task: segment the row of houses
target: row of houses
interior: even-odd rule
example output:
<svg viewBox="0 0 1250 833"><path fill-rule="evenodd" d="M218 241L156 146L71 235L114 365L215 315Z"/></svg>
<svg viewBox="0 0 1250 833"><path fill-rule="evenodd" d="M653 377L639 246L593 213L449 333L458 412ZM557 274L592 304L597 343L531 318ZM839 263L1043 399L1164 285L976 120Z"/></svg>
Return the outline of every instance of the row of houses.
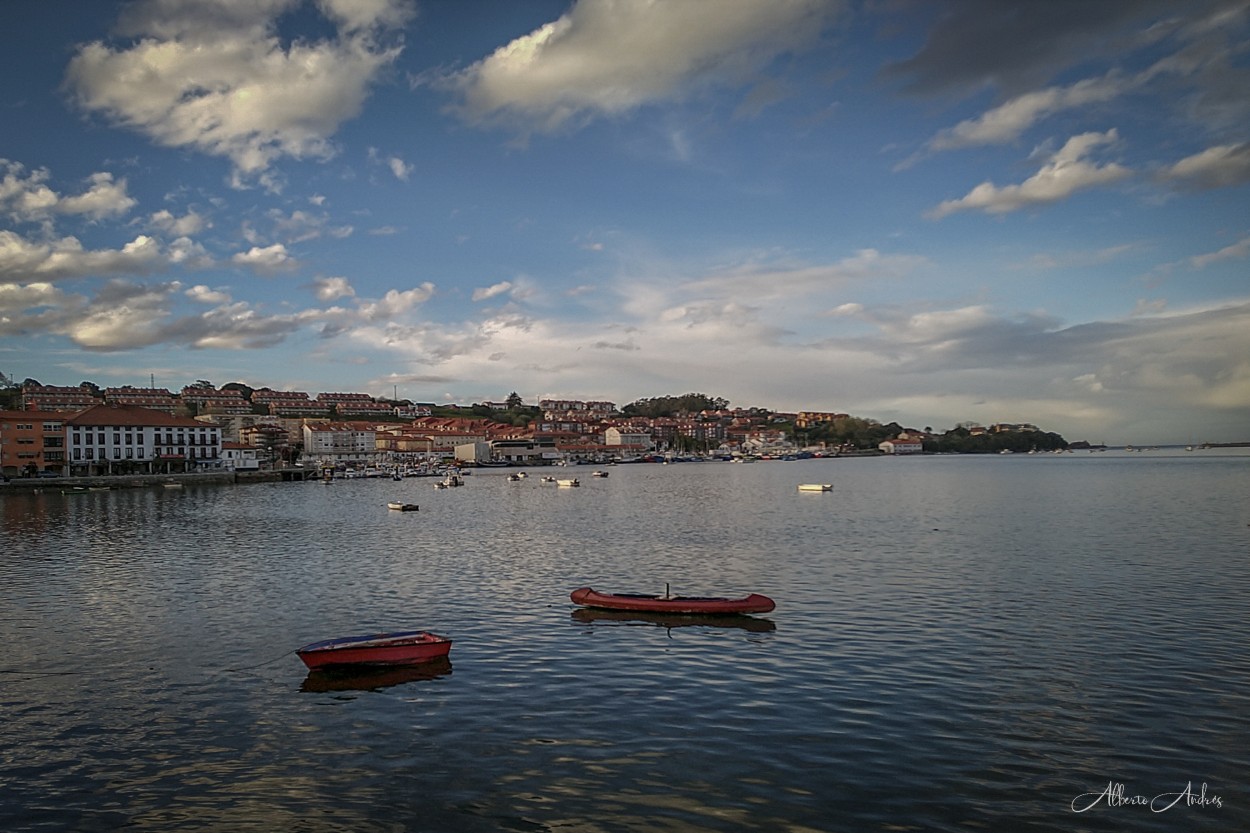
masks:
<svg viewBox="0 0 1250 833"><path fill-rule="evenodd" d="M77 412L97 404L143 407L171 414L246 415L261 410L270 415L284 417L362 417L427 415L433 411L431 405L411 405L398 408L394 405L377 401L367 394L323 392L313 398L305 391L254 390L248 400L238 388L216 388L204 385L189 385L176 394L165 388L112 387L101 390L90 385L60 386L27 384L22 386L22 406L24 410Z"/></svg>
<svg viewBox="0 0 1250 833"><path fill-rule="evenodd" d="M179 417L148 407L96 404L72 414L61 411L0 411L0 470L6 478L56 475L154 474L225 469L249 466L245 459L256 455L235 444L223 444L220 428L210 423Z"/></svg>

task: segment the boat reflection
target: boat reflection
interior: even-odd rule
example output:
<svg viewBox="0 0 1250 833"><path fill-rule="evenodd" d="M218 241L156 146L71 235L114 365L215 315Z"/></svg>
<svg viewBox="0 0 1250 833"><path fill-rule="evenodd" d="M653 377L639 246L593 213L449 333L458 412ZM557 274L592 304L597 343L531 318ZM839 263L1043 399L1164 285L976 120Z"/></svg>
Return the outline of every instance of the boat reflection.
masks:
<svg viewBox="0 0 1250 833"><path fill-rule="evenodd" d="M776 624L771 620L743 614L678 614L587 608L579 608L572 611L571 616L574 621L583 624L590 624L603 622L616 622L630 624L649 624L669 628L692 626L727 628L735 628L758 633L771 632L776 630Z"/></svg>
<svg viewBox="0 0 1250 833"><path fill-rule="evenodd" d="M452 668L449 658L441 657L418 664L401 666L364 666L356 668L319 669L309 672L300 687L300 692L317 693L358 690L368 692L398 685L450 675Z"/></svg>

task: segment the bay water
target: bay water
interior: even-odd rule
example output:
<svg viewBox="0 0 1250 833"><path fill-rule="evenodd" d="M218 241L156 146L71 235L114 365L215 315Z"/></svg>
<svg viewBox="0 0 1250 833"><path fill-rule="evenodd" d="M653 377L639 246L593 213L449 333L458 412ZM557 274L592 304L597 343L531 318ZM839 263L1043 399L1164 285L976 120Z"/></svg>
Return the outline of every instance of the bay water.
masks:
<svg viewBox="0 0 1250 833"><path fill-rule="evenodd" d="M580 488L541 483L539 468L519 483L482 468L451 490L420 478L123 489L75 494L0 491L0 828L9 831L563 831L1097 831L1250 830L1250 455L1244 450L1163 451L620 465L596 479L585 466L562 469ZM450 662L377 675L324 679L307 673L293 649L328 637L417 628L452 637ZM573 606L568 592L586 584L605 591L772 596L778 607L769 615L715 620L601 615ZM419 512L387 511L390 500L420 504ZM799 483L832 483L830 492L799 492Z"/></svg>

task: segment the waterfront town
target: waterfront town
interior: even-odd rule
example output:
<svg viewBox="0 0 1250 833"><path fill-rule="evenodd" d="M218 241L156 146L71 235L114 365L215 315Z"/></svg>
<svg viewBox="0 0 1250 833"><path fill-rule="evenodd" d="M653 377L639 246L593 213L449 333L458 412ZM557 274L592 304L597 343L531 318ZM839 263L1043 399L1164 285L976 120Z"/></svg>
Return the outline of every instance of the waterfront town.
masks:
<svg viewBox="0 0 1250 833"><path fill-rule="evenodd" d="M217 387L203 380L175 392L158 388L41 385L31 380L11 387L8 409L0 411L0 466L5 479L73 476L162 475L295 469L320 472L397 471L437 462L466 466L635 462L717 458L745 460L859 454L919 454L937 440L931 429L915 430L831 412L780 413L759 408L737 408L699 394L640 401L620 410L613 402L545 399L529 407L514 393L503 401L461 406L381 400L366 394L253 389L238 383ZM1008 437L1052 450L1067 443L1030 425L960 426L965 437Z"/></svg>

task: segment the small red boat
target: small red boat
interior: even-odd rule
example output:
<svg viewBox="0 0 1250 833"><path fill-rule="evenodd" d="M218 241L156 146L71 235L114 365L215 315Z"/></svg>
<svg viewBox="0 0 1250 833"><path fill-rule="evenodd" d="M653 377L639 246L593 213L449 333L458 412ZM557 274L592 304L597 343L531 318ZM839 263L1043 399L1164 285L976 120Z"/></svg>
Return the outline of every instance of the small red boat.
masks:
<svg viewBox="0 0 1250 833"><path fill-rule="evenodd" d="M741 598L672 596L667 594L659 595L601 593L589 587L582 587L573 591L569 596L574 603L588 607L621 610L677 614L743 614L766 613L775 609L775 602L767 596L753 593Z"/></svg>
<svg viewBox="0 0 1250 833"><path fill-rule="evenodd" d="M357 636L342 637L313 643L297 649L296 653L309 669L323 669L347 666L397 666L417 664L448 656L453 641L446 637L424 631L405 631Z"/></svg>

